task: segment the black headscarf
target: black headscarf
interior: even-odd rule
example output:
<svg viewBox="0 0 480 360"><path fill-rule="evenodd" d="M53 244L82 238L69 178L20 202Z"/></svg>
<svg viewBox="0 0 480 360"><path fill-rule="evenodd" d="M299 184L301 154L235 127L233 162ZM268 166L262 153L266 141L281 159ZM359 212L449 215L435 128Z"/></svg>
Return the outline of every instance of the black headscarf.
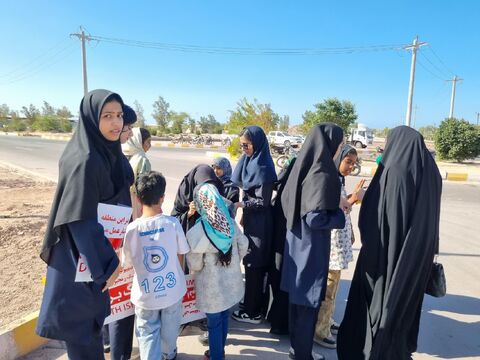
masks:
<svg viewBox="0 0 480 360"><path fill-rule="evenodd" d="M61 227L74 221L97 219L97 208L99 202L114 203L126 185L126 178L124 174L120 141L108 141L101 133L99 129L100 117L103 106L110 101L118 101L123 107L123 101L119 95L107 90L95 90L88 93L82 100L80 107L80 119L76 130L66 147L59 161L59 179L40 256L48 264L51 249L60 239Z"/></svg>
<svg viewBox="0 0 480 360"><path fill-rule="evenodd" d="M356 149L352 146L348 144L343 144L340 152L338 155L334 160L334 162L338 172L338 174L343 185L345 185L345 180L344 176L340 173L340 167L341 163L346 156L351 152L354 151L355 154L357 154Z"/></svg>
<svg viewBox="0 0 480 360"><path fill-rule="evenodd" d="M343 130L337 125L330 123L324 123L319 125L315 125L310 131L299 153L285 186L281 199L283 209L287 222L287 229L291 230L295 222L298 221L309 212L317 210L334 210L338 208L340 199L340 183L337 169L332 158L343 140Z"/></svg>
<svg viewBox="0 0 480 360"><path fill-rule="evenodd" d="M258 126L248 126L246 130L252 142L254 151L253 155L249 157L244 154L239 160L231 178L232 182L243 189L246 190L268 183L274 183L277 179L274 164L270 153L268 141L262 128Z"/></svg>
<svg viewBox="0 0 480 360"><path fill-rule="evenodd" d="M189 209L189 205L194 199L194 191L196 186L205 183L210 183L214 185L222 196L224 195L224 188L220 179L216 176L214 171L210 165L202 164L193 168L189 173L185 175L180 184L177 193L174 203L174 207L172 211L171 215L180 219L184 231L188 231L187 217L185 215Z"/></svg>
<svg viewBox="0 0 480 360"><path fill-rule="evenodd" d="M389 133L385 150L382 160L362 202L359 218L359 223L362 245L351 286L345 315L338 337L338 359L411 359L411 353L416 350L422 301L435 254L438 249L440 204L442 184L437 165L426 147L422 136L412 128L401 126L394 129Z"/></svg>

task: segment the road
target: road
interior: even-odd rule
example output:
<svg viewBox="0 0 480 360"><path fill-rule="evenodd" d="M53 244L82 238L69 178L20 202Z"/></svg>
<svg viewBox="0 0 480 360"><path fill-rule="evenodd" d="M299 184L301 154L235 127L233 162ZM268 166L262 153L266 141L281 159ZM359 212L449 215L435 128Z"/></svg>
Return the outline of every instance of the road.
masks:
<svg viewBox="0 0 480 360"><path fill-rule="evenodd" d="M480 222L480 184L443 182L443 188L440 233L441 238L439 262L444 265L447 279L447 296L439 299L425 296L418 346L418 352L414 354L414 359L469 359L480 358L480 238L478 229ZM58 159L66 143L35 138L24 138L0 136L0 162L8 162L56 181ZM288 349L288 339L272 337L268 332L266 325L244 326L231 321L233 335L227 350L229 358L238 359L254 356L264 359L286 359L285 353ZM171 206L178 185L182 177L196 164L209 161L203 149L163 148L154 148L148 153L153 169L161 171L167 176L167 203ZM204 349L195 339L196 335L186 335L179 338L180 359L193 359L204 353ZM354 267L352 264L349 270L342 272L342 279L337 299L335 317L339 322L344 311L348 290ZM337 359L334 351L317 348L330 359ZM347 188L351 188L358 179L351 177L347 179ZM31 355L29 359L50 358L37 351L37 355ZM352 212L353 224L357 224L358 208ZM355 258L358 253L359 243L355 244Z"/></svg>

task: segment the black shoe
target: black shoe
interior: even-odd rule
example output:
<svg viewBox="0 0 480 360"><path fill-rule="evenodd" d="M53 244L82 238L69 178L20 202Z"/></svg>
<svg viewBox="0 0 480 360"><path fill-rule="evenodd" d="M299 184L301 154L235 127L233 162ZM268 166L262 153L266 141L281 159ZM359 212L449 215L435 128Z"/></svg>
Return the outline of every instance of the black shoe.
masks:
<svg viewBox="0 0 480 360"><path fill-rule="evenodd" d="M331 334L333 335L337 335L338 333L339 327L340 325L338 323L334 322L333 323L330 328Z"/></svg>
<svg viewBox="0 0 480 360"><path fill-rule="evenodd" d="M323 355L316 352L312 351L312 359L315 360L325 360L325 358ZM288 353L288 358L291 360L296 360L294 349L291 346Z"/></svg>
<svg viewBox="0 0 480 360"><path fill-rule="evenodd" d="M103 348L103 352L106 353L110 353L110 345L104 345Z"/></svg>
<svg viewBox="0 0 480 360"><path fill-rule="evenodd" d="M254 317L250 317L245 311L239 310L240 311L236 311L232 314L232 318L237 321L255 324L260 324L262 320L261 314Z"/></svg>
<svg viewBox="0 0 480 360"><path fill-rule="evenodd" d="M209 345L208 332L209 331L207 331L198 336L198 340L203 346L207 346Z"/></svg>
<svg viewBox="0 0 480 360"><path fill-rule="evenodd" d="M204 360L209 360L210 358L210 351L208 350L206 350L204 354ZM225 351L223 354L223 359L225 359Z"/></svg>
<svg viewBox="0 0 480 360"><path fill-rule="evenodd" d="M288 329L284 329L275 327L273 327L270 329L270 333L276 335L288 335L289 333Z"/></svg>

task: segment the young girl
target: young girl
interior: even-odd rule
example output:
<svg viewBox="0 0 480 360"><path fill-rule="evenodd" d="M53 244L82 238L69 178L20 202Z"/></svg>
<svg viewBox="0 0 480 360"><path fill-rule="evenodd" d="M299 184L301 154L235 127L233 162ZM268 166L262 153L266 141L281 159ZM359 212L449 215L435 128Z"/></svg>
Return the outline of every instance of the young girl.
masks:
<svg viewBox="0 0 480 360"><path fill-rule="evenodd" d="M323 359L324 357L316 353L312 354L314 331L319 308L325 294L330 252L330 229L345 228L345 218L341 208L341 186L333 159L339 150L343 139L343 130L335 124L325 123L315 126L311 129L292 168L281 197L282 207L285 214L287 230L282 271L281 289L289 293L289 319L291 348L288 355L292 359Z"/></svg>
<svg viewBox="0 0 480 360"><path fill-rule="evenodd" d="M151 135L147 129L141 128L133 128L133 135L126 143L124 147L125 152L130 158L129 162L133 170L135 181L141 174L148 173L151 169L151 164L146 155L146 153L151 147ZM141 216L141 206L136 196L135 185L130 186L132 200L133 212L132 210L133 220Z"/></svg>
<svg viewBox="0 0 480 360"><path fill-rule="evenodd" d="M348 269L348 263L353 261L352 246L354 240L351 220L349 212L345 212L345 227L342 229L333 229L331 232L331 245L329 267L325 299L321 305L315 329L315 334L314 341L320 345L327 348L336 348L336 342L332 335L337 333L338 329L338 325L331 319L335 308L335 300L340 280L341 270ZM345 188L345 177L351 174L357 160L357 152L355 148L350 145L346 144L342 146L340 154L334 160L342 186L340 195L352 205L363 199L363 187L365 180L361 180L352 194L348 197Z"/></svg>
<svg viewBox="0 0 480 360"><path fill-rule="evenodd" d="M271 261L271 253L273 222L271 201L274 183L277 179L274 164L270 154L268 142L263 129L257 126L248 126L241 131L240 138L240 144L244 154L240 159L232 176L233 183L243 189L243 198L241 202L236 203L236 208L240 207L244 210L242 220L245 234L249 239L249 252L243 261L245 266L245 285L244 310L235 311L231 316L237 321L253 323L257 324L261 322L265 295L265 277Z"/></svg>
<svg viewBox="0 0 480 360"><path fill-rule="evenodd" d="M46 285L36 330L39 336L65 341L69 359L75 360L104 359L101 331L104 320L110 313L110 301L108 289L113 284L119 273L119 260L110 242L104 235L104 230L97 220L97 210L99 202L117 205L119 196L125 190L126 180L119 137L123 126L122 110L123 102L119 95L106 90L95 90L86 94L80 105L80 117L77 129L63 152L59 164L59 180L40 256L48 264ZM75 282L77 262L80 254L85 258L92 275L93 282Z"/></svg>
<svg viewBox="0 0 480 360"><path fill-rule="evenodd" d="M214 159L212 166L216 175L222 182L224 186L224 197L233 203L239 202L240 191L238 187L234 185L231 180L232 172L232 168L230 162L227 158L223 157L218 157Z"/></svg>
<svg viewBox="0 0 480 360"><path fill-rule="evenodd" d="M196 272L195 284L196 294L196 305L198 309L206 313L208 324L209 349L205 353L205 359L220 360L224 358L224 349L228 331L229 309L241 300L244 290L240 262L247 252L248 246L248 240L243 234L236 222L231 218L225 202L214 185L205 183L196 187L194 195L195 207L200 216L196 224L187 233L187 239L192 251L186 255L189 269Z"/></svg>

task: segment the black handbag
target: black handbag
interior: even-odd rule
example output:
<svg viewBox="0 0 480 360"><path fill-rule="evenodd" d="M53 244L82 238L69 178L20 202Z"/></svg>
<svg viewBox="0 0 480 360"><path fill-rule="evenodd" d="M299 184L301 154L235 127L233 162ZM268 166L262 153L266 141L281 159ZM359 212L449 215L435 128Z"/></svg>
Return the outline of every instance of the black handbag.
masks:
<svg viewBox="0 0 480 360"><path fill-rule="evenodd" d="M436 297L442 297L446 295L446 279L444 271L442 264L437 262L435 258L432 267L429 279L427 285L425 293L431 296Z"/></svg>

